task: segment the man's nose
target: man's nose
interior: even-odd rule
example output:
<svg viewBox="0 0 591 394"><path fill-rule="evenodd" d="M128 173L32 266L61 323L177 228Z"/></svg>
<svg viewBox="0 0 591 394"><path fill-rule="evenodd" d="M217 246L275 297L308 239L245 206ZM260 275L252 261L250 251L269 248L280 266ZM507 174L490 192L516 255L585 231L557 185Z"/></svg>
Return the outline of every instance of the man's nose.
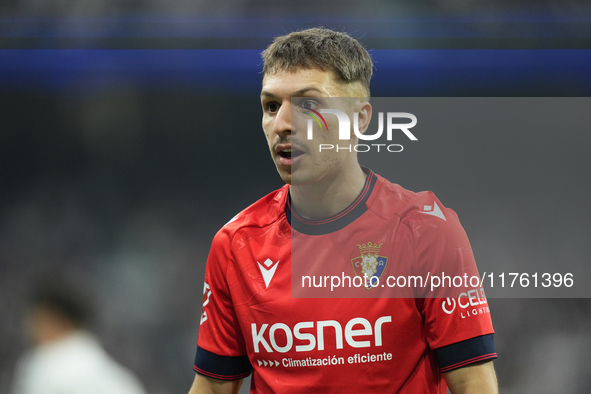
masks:
<svg viewBox="0 0 591 394"><path fill-rule="evenodd" d="M277 134L282 134L287 132L290 133L292 132L291 115L291 103L288 101L280 106L275 119L274 125L274 129L273 131Z"/></svg>

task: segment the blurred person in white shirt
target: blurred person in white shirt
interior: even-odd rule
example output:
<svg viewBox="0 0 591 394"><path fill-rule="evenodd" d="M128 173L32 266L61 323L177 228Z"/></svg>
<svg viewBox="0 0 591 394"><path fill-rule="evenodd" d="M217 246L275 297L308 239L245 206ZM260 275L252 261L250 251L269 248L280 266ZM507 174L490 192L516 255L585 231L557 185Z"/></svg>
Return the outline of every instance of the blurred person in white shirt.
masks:
<svg viewBox="0 0 591 394"><path fill-rule="evenodd" d="M13 394L146 394L142 384L131 372L116 362L102 347L97 337L83 327L88 315L88 309L79 297L65 286L47 286L41 285L31 299L27 314L27 332L34 346L19 360L15 376Z"/></svg>

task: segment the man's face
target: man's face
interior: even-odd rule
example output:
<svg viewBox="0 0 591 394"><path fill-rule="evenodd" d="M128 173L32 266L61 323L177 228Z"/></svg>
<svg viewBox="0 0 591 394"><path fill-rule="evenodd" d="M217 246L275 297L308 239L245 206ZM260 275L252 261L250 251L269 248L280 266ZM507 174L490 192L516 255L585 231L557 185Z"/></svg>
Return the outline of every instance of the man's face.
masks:
<svg viewBox="0 0 591 394"><path fill-rule="evenodd" d="M25 328L30 338L36 346L43 345L59 339L77 328L76 324L61 313L49 307L42 305L34 305L28 309L25 324Z"/></svg>
<svg viewBox="0 0 591 394"><path fill-rule="evenodd" d="M338 140L338 121L335 115L324 115L329 131L321 129L319 125L313 122L313 140L307 140L307 121L312 118L304 113L312 109L318 111L322 108L340 109L348 114L351 120L355 105L360 100L347 99L341 100L332 98L356 96L359 90L357 84L348 85L338 82L332 72L315 69L303 69L294 72L280 71L264 76L261 97L263 112L262 124L272 157L280 175L285 182L292 185L305 185L333 179L339 176L339 171L346 171L351 160L357 160L354 152L350 153L342 150L338 152L334 149L319 151L320 144L330 144L336 147L339 141L341 146L355 145L357 140L353 137L350 141Z"/></svg>

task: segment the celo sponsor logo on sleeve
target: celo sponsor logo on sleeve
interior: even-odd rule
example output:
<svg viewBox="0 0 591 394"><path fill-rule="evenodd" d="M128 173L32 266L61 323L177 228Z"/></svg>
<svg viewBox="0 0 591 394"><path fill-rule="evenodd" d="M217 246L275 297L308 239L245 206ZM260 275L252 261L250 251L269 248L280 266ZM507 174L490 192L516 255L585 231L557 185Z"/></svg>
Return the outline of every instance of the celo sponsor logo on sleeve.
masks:
<svg viewBox="0 0 591 394"><path fill-rule="evenodd" d="M442 301L442 310L447 314L451 314L457 309L459 312L462 319L486 313L490 313L490 311L484 290L485 289L481 288L479 289L473 289L466 292L462 292L457 298L452 298L448 297Z"/></svg>

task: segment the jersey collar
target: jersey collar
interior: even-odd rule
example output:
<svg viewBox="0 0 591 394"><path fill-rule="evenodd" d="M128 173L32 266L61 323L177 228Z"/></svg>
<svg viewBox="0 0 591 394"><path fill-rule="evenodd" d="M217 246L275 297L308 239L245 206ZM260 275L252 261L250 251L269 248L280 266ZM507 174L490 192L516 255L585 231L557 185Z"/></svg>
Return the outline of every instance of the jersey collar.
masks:
<svg viewBox="0 0 591 394"><path fill-rule="evenodd" d="M291 198L289 192L285 206L285 213L288 221L292 228L301 233L309 235L320 235L335 232L343 228L358 219L368 209L366 203L376 183L377 177L371 169L361 166L362 169L367 175L363 189L357 198L346 208L340 212L328 218L319 220L310 220L300 217L291 205Z"/></svg>

